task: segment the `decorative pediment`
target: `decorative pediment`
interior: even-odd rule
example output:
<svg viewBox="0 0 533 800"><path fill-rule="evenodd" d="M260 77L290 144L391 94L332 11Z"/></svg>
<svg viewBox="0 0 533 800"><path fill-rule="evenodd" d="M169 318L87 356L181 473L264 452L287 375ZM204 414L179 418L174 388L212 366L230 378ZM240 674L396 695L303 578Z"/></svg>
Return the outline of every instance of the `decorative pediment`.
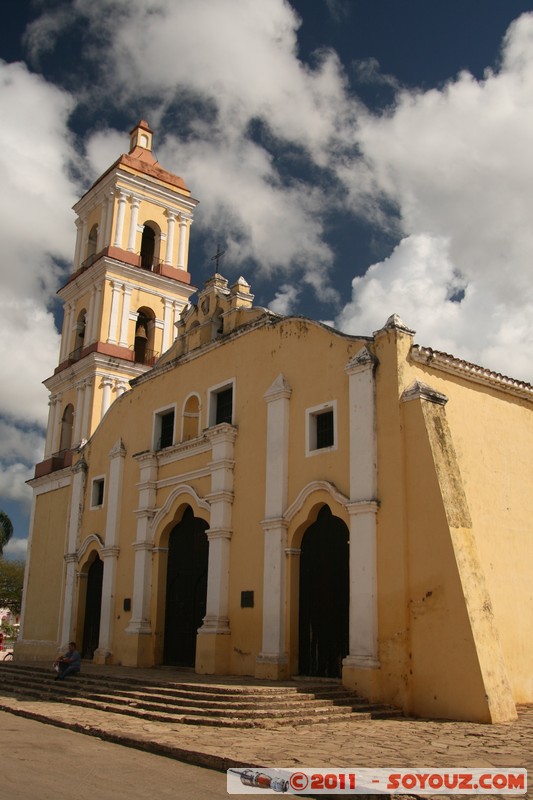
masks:
<svg viewBox="0 0 533 800"><path fill-rule="evenodd" d="M281 398L289 399L292 393L292 389L283 374L280 373L263 396L267 402L271 402Z"/></svg>

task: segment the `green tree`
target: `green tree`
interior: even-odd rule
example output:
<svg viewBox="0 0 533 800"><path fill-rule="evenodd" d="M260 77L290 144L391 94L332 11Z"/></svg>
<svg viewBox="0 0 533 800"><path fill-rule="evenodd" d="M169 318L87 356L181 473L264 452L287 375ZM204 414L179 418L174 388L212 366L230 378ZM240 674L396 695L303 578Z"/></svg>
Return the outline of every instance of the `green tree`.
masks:
<svg viewBox="0 0 533 800"><path fill-rule="evenodd" d="M3 549L10 539L13 533L13 526L11 521L8 515L0 509L0 557L3 553Z"/></svg>
<svg viewBox="0 0 533 800"><path fill-rule="evenodd" d="M19 614L21 609L24 574L24 562L20 561L9 561L4 559L0 559L0 608L7 608L15 614Z"/></svg>

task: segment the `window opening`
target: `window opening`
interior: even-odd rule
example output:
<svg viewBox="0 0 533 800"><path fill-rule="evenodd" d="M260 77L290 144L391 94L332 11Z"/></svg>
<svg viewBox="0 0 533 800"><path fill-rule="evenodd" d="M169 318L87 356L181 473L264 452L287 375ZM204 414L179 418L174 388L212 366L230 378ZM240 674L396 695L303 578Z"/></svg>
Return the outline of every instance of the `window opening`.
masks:
<svg viewBox="0 0 533 800"><path fill-rule="evenodd" d="M103 478L93 479L91 493L91 507L94 508L102 506L104 501L104 493L105 479Z"/></svg>
<svg viewBox="0 0 533 800"><path fill-rule="evenodd" d="M174 430L174 418L175 414L174 409L163 413L159 415L160 435L157 449L162 449L170 446L173 444Z"/></svg>
<svg viewBox="0 0 533 800"><path fill-rule="evenodd" d="M315 416L316 431L316 450L333 446L334 442L334 427L333 410L329 410Z"/></svg>
<svg viewBox="0 0 533 800"><path fill-rule="evenodd" d="M233 408L233 391L232 386L217 393L216 398L216 411L215 424L227 423L232 424Z"/></svg>
<svg viewBox="0 0 533 800"><path fill-rule="evenodd" d="M144 228L141 241L141 267L144 269L151 270L154 264L155 244L155 230L148 225L145 225Z"/></svg>

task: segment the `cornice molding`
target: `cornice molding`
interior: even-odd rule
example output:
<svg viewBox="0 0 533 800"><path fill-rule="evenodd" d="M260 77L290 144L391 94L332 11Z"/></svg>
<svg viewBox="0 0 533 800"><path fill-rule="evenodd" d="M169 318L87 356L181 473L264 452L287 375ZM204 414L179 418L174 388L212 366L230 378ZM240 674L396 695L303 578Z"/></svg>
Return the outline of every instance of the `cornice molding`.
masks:
<svg viewBox="0 0 533 800"><path fill-rule="evenodd" d="M418 345L413 345L410 351L410 359L440 371L457 376L469 381L533 402L533 386L529 383L517 380L472 363L457 358L449 354Z"/></svg>

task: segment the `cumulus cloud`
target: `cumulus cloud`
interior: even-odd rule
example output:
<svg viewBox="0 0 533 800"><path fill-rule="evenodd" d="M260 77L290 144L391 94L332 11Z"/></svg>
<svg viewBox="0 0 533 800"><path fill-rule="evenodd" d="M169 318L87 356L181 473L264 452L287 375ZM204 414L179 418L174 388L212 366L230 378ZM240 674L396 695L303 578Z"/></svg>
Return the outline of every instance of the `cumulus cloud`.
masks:
<svg viewBox="0 0 533 800"><path fill-rule="evenodd" d="M274 298L269 305L270 310L282 315L287 315L291 314L298 296L298 290L293 286L284 283L277 292Z"/></svg>
<svg viewBox="0 0 533 800"><path fill-rule="evenodd" d="M2 112L2 125L0 129L0 218L2 222L2 256L0 267L2 291L0 297L0 339L4 344L0 401L0 496L27 507L32 494L25 482L33 476L33 464L42 458L44 427L47 415L47 393L40 383L52 373L57 361L59 339L52 312L53 299L62 275L61 263L71 258L74 228L70 208L78 193L78 188L71 176L70 167L74 152L67 124L74 102L71 96L28 70L23 63L7 64L0 60L0 108Z"/></svg>
<svg viewBox="0 0 533 800"><path fill-rule="evenodd" d="M4 548L2 553L7 560L24 560L27 553L28 539L12 538Z"/></svg>
<svg viewBox="0 0 533 800"><path fill-rule="evenodd" d="M93 34L92 44L83 51L86 58L96 55L91 68L105 71L98 82L124 110L144 103L150 110L150 122L158 131L157 154L162 164L183 176L203 202L196 218L196 230L212 231L215 240L225 237L226 265L238 271L251 266L266 278L277 272L297 273L327 301L336 301L328 275L334 255L324 236L324 210L339 202L333 191L315 178L311 181L293 177L277 159L285 146L293 147L292 158L304 157L315 167L330 171L332 150L336 150L348 132L356 103L348 99L344 72L335 53L324 49L311 67L298 60L296 32L301 22L289 4L280 0L257 3L252 0L185 0L179 4L168 0L132 0L127 4L101 0L75 0L69 20L82 19L87 32ZM117 131L98 131L87 143L87 158L97 175L121 152ZM51 11L51 21L44 15L33 24L29 36L35 54L50 47L51 36L60 35L60 14ZM95 44L106 48L106 58L102 60Z"/></svg>
<svg viewBox="0 0 533 800"><path fill-rule="evenodd" d="M401 92L393 109L381 116L366 115L359 120L358 140L376 183L376 189L398 206L404 239L387 260L372 266L363 277L353 280L353 296L338 318L344 329L361 333L382 325L389 313L400 312L406 323L418 331L418 340L520 378L533 379L533 369L529 355L533 341L533 232L530 197L533 174L530 146L533 115L530 99L533 89L533 14L526 14L514 22L505 37L500 68L478 81L464 72L440 90ZM357 201L359 189L346 168L342 177Z"/></svg>

